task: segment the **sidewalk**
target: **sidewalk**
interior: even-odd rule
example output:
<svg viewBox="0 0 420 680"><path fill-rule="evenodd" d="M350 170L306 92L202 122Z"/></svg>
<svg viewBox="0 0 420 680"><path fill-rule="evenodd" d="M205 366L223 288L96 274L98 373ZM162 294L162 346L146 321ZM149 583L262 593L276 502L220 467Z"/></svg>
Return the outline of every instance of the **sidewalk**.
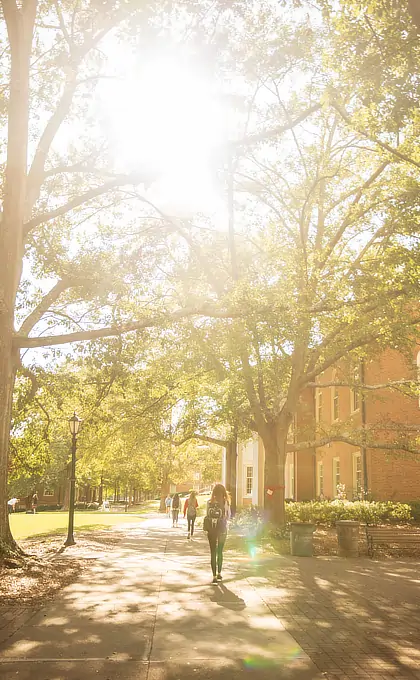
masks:
<svg viewBox="0 0 420 680"><path fill-rule="evenodd" d="M62 590L55 600L39 610L22 612L19 624L0 630L0 677L4 680L165 680L241 680L247 678L258 680L302 680L420 678L420 585L416 563L408 561L373 562L369 560L344 560L337 558L292 558L269 555L249 557L226 551L223 584L212 587L207 539L200 529L194 542L186 541L185 528L171 529L167 519L157 515L128 531L116 550L97 554L78 581ZM9 637L3 640L1 632L7 630Z"/></svg>

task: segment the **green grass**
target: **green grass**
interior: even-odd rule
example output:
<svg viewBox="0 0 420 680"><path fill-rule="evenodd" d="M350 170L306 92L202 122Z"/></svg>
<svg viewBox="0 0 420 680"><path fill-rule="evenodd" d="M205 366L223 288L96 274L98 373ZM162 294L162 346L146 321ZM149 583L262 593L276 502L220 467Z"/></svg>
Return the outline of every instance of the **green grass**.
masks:
<svg viewBox="0 0 420 680"><path fill-rule="evenodd" d="M17 513L9 515L11 530L14 538L18 540L39 535L61 534L66 535L68 524L68 512L41 512L34 515L32 514ZM89 512L80 512L76 511L74 518L74 526L75 530L93 531L96 529L102 529L126 523L141 522L143 519L141 515L137 515L126 513L108 513L91 511Z"/></svg>

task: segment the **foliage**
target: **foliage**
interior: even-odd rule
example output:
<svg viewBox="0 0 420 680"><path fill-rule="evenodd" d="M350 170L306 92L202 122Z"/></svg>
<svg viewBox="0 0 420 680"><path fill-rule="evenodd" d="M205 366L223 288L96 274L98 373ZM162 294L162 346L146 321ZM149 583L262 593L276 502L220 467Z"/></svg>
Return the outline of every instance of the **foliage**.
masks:
<svg viewBox="0 0 420 680"><path fill-rule="evenodd" d="M286 505L286 516L288 522L308 521L318 524L332 526L339 520L357 520L364 523L374 524L412 521L413 517L409 504L387 501L355 501L335 500L330 502L326 501L294 502Z"/></svg>

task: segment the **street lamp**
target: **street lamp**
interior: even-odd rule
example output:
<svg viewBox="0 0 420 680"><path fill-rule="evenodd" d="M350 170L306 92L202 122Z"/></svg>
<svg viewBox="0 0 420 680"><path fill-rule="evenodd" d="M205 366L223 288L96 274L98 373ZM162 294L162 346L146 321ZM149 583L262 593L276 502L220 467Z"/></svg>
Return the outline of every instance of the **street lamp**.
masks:
<svg viewBox="0 0 420 680"><path fill-rule="evenodd" d="M66 541L64 545L67 547L75 544L73 532L74 524L74 514L75 492L76 470L76 448L77 436L82 421L77 416L75 411L73 415L69 420L69 425L72 438L72 449L70 485L69 514L68 533Z"/></svg>

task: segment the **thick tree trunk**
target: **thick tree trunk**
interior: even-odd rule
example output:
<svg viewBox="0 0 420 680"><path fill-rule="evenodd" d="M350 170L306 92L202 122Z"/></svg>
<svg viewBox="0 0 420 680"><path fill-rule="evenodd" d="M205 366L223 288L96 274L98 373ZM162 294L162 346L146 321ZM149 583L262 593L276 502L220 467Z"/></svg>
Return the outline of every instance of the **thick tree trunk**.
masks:
<svg viewBox="0 0 420 680"><path fill-rule="evenodd" d="M285 526L285 472L286 450L287 436L288 426L279 427L275 424L267 427L266 432L262 436L265 452L265 481L264 485L265 501L265 507L268 514L269 520L279 527Z"/></svg>
<svg viewBox="0 0 420 680"><path fill-rule="evenodd" d="M23 244L23 226L25 215L29 105L29 79L30 57L36 9L36 0L29 0L20 7L13 3L3 2L3 11L6 22L11 56L10 87L9 91L7 156L4 189L3 212L0 228L0 551L4 553L16 550L16 545L10 532L7 508L7 480L9 443L12 409L12 398L14 386L17 358L13 351L14 313L16 295L22 268Z"/></svg>
<svg viewBox="0 0 420 680"><path fill-rule="evenodd" d="M233 439L227 443L226 452L226 488L230 495L231 499L231 508L232 516L234 516L236 512L237 490L236 468L237 450L237 439Z"/></svg>

